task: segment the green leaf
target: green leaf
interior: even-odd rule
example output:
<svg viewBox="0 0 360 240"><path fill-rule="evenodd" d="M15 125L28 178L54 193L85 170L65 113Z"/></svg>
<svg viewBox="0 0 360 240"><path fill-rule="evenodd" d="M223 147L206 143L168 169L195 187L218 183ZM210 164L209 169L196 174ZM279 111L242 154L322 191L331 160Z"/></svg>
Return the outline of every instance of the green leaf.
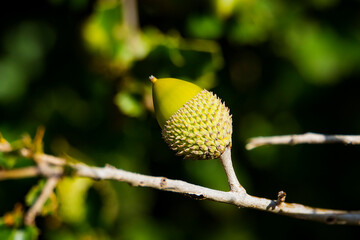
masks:
<svg viewBox="0 0 360 240"><path fill-rule="evenodd" d="M220 19L219 19L214 16L210 15L196 15L194 16L189 18L187 25L187 30L191 36L198 37L196 38L215 39L221 37L223 28L223 25Z"/></svg>
<svg viewBox="0 0 360 240"><path fill-rule="evenodd" d="M28 226L23 229L18 229L4 228L0 228L0 239L3 240L34 240L38 239L39 231L36 227L32 227Z"/></svg>
<svg viewBox="0 0 360 240"><path fill-rule="evenodd" d="M39 181L37 185L33 186L27 194L25 198L26 205L29 206L33 205L38 197L40 195L43 188L45 184L46 179L43 179Z"/></svg>
<svg viewBox="0 0 360 240"><path fill-rule="evenodd" d="M129 116L133 117L137 117L141 116L144 112L144 110L143 106L140 101L136 99L134 95L126 92L120 92L116 95L115 100L115 102L121 112Z"/></svg>
<svg viewBox="0 0 360 240"><path fill-rule="evenodd" d="M80 223L85 219L87 211L87 206L85 201L89 188L92 186L93 182L92 180L83 178L65 178L67 179L62 179L59 183L57 188L58 192L60 207L59 211L60 215L65 222L72 223Z"/></svg>

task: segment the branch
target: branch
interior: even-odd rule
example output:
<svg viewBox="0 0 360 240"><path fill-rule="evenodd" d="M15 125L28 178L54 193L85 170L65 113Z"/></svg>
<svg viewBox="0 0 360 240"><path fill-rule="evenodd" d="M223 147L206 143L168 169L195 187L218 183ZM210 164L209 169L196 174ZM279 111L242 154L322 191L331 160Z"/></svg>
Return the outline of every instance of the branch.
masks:
<svg viewBox="0 0 360 240"><path fill-rule="evenodd" d="M264 137L260 137L250 138L246 146L244 147L248 150L251 150L257 147L268 145L285 145L308 144L328 144L339 143L347 145L360 145L360 135L328 135L313 133L304 133L306 134L290 135L276 136Z"/></svg>
<svg viewBox="0 0 360 240"><path fill-rule="evenodd" d="M238 180L232 164L231 153L231 149L232 148L228 147L224 150L226 151L220 156L220 160L222 164L226 174L230 188L230 191L237 192L245 191L245 190L241 185Z"/></svg>
<svg viewBox="0 0 360 240"><path fill-rule="evenodd" d="M124 22L131 31L137 31L139 27L139 20L137 6L137 0L122 0L122 2L124 10L123 10L120 12L124 15L123 18Z"/></svg>
<svg viewBox="0 0 360 240"><path fill-rule="evenodd" d="M232 191L228 192L220 191L196 185L179 180L174 180L163 177L157 177L144 175L123 170L108 166L102 168L98 167L93 167L82 164L70 164L74 171L73 176L85 177L97 180L114 180L128 183L132 186L137 187L148 187L165 191L180 193L203 200L204 199L230 204L243 208L244 207L285 215L297 218L321 222L331 224L340 224L359 225L360 221L360 211L346 211L326 209L316 208L306 206L294 203L285 203L284 200L273 200L251 196L244 191L238 192ZM50 172L45 175L49 176ZM279 194L284 196L284 193Z"/></svg>
<svg viewBox="0 0 360 240"><path fill-rule="evenodd" d="M15 179L31 177L34 177L40 175L40 171L39 171L38 167L27 167L23 168L8 170L0 170L0 180Z"/></svg>
<svg viewBox="0 0 360 240"><path fill-rule="evenodd" d="M289 216L295 218L321 222L329 224L337 224L360 225L360 211L347 211L327 209L315 208L294 203L286 203L285 198L286 194L280 191L276 200L257 197L247 194L244 188L238 182L232 168L226 170L228 176L233 175L229 180L229 184L235 184L229 192L216 190L196 185L179 180L174 180L163 177L148 176L115 168L109 165L102 167L93 167L83 164L66 163L65 159L60 158L45 154L36 154L37 162L48 163L47 167L41 167L27 168L12 170L0 170L0 180L15 178L42 176L49 178L48 182L41 195L36 202L27 215L27 223L31 224L34 220L33 216L37 214L51 192L60 176L65 174L64 167L72 169L71 176L85 177L97 180L115 180L121 182L125 182L135 187L148 187L165 191L180 193L201 200L205 199L209 200L233 205L239 208L249 208ZM231 160L230 149L223 158L228 159L224 162ZM18 152L28 154L29 149L23 149ZM36 172L33 168L37 168Z"/></svg>
<svg viewBox="0 0 360 240"><path fill-rule="evenodd" d="M329 224L339 224L360 225L360 211L347 211L315 208L293 203L284 203L284 192L279 193L279 197L278 201L252 196L248 194L244 191L238 192L233 191L227 192L212 189L188 183L184 181L168 179L164 177L154 177L126 171L108 166L102 168L89 166L81 164L72 165L76 171L76 176L87 177L98 180L115 180L128 183L132 186L137 187L148 187L171 192L182 193L195 198L203 200L205 199L234 205L240 208L250 208L280 214L296 218L321 222Z"/></svg>
<svg viewBox="0 0 360 240"><path fill-rule="evenodd" d="M177 180L168 179L164 177L154 177L126 171L108 166L103 168L91 167L81 164L77 164L73 166L76 171L77 176L92 178L98 180L102 179L115 180L128 183L132 186L137 187L148 187L171 192L182 193L201 200L205 199L234 205L238 207L242 207L255 209L285 215L302 219L317 221L330 224L342 224L359 225L360 219L360 211L348 211L314 208L294 203L284 203L284 192L280 193L278 201L262 198L252 196L243 191L239 192L225 192L212 189Z"/></svg>
<svg viewBox="0 0 360 240"><path fill-rule="evenodd" d="M55 176L54 177L50 177L47 181L41 193L34 204L32 206L28 211L25 216L24 223L31 226L35 224L35 220L36 216L40 214L42 208L46 201L53 192L53 191L57 184L59 180L59 178Z"/></svg>

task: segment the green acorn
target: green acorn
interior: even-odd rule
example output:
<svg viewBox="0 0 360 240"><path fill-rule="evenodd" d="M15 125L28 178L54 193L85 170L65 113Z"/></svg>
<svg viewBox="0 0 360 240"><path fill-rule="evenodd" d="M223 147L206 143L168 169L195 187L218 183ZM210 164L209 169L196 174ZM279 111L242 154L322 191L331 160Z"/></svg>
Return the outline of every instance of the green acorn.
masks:
<svg viewBox="0 0 360 240"><path fill-rule="evenodd" d="M231 146L232 120L229 110L219 98L211 92L201 88L198 86L189 82L172 78L168 78L158 79L153 76L149 76L152 83L153 99L155 111L158 122L162 129L162 133L163 137L169 146L179 155L184 156L185 159L212 159L219 158L228 146Z"/></svg>

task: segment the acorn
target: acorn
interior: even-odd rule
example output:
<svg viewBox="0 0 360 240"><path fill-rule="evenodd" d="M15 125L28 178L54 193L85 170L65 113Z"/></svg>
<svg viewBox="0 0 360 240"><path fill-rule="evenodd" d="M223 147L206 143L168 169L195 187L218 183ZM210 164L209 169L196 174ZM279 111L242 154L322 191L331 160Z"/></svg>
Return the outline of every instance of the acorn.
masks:
<svg viewBox="0 0 360 240"><path fill-rule="evenodd" d="M193 159L202 160L219 158L223 153L227 147L231 147L232 123L232 119L229 110L221 100L215 94L192 83L178 79L172 78L162 78L158 79L153 76L149 76L152 83L153 101L157 120L162 130L162 135L165 141L176 154L182 156L186 159Z"/></svg>

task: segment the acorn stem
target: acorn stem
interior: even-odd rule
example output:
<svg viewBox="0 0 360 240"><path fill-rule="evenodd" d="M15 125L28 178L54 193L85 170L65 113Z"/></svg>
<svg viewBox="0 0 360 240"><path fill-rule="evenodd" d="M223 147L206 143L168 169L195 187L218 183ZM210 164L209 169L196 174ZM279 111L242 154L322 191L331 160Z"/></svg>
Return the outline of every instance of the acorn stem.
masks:
<svg viewBox="0 0 360 240"><path fill-rule="evenodd" d="M237 178L232 164L231 155L231 149L228 145L225 150L223 154L220 156L220 160L223 166L227 177L231 192L240 192L245 190L241 185L238 180L238 178Z"/></svg>

